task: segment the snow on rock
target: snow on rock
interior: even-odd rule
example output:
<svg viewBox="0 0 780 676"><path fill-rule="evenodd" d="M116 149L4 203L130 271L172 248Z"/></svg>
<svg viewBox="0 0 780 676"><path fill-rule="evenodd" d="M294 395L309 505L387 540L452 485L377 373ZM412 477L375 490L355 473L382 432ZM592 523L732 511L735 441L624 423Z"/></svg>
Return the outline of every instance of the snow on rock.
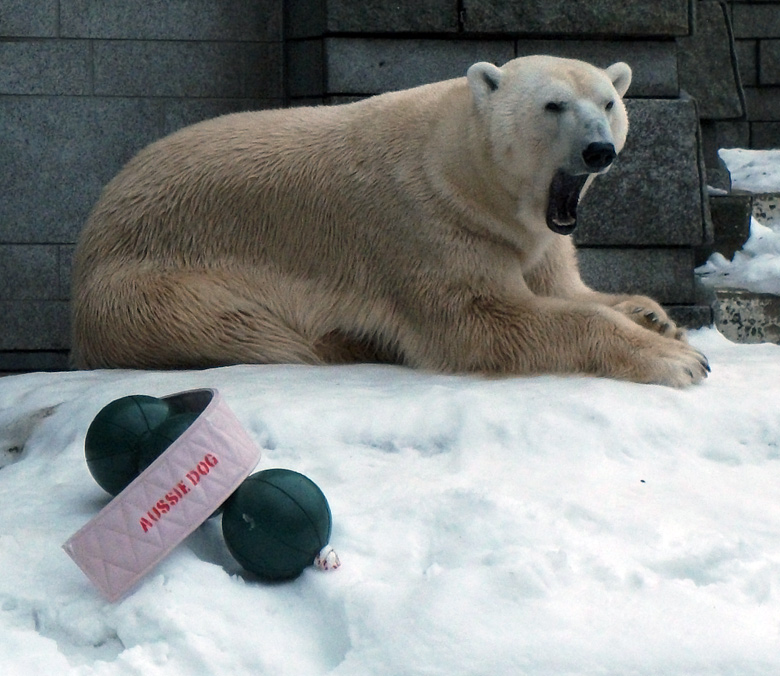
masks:
<svg viewBox="0 0 780 676"><path fill-rule="evenodd" d="M705 264L695 270L699 278L706 286L718 288L743 289L750 292L780 295L780 222L775 218L760 222L755 218L751 218L750 235L741 251L736 252L730 261L718 252L714 253ZM726 165L731 175L732 189L757 194L780 193L780 150L720 149L719 155Z"/></svg>
<svg viewBox="0 0 780 676"><path fill-rule="evenodd" d="M711 329L693 333L692 342L709 356L714 371L704 385L682 390L579 377L488 379L427 374L397 367L241 366L195 372L105 371L22 375L0 379L0 450L14 448L0 472L0 650L3 676L44 673L80 675L235 674L366 676L430 675L777 674L780 663L780 345L735 346ZM83 437L93 416L111 400L132 393L163 395L197 387L216 387L264 451L259 468L286 467L306 474L323 489L334 515L332 543L342 562L337 571L310 569L290 584L263 584L240 570L222 542L218 519L209 520L120 603L106 604L60 546L107 502L84 465Z"/></svg>
<svg viewBox="0 0 780 676"><path fill-rule="evenodd" d="M738 288L757 293L766 293L780 295L780 229L775 230L762 224L753 218L751 222L749 238L741 250L736 252L730 261L719 253L713 253L705 264L696 269L696 273L701 281L707 286L719 288Z"/></svg>
<svg viewBox="0 0 780 676"><path fill-rule="evenodd" d="M780 193L780 150L760 150L733 148L729 149L719 149L718 154L726 165L731 176L732 189L755 193Z"/></svg>

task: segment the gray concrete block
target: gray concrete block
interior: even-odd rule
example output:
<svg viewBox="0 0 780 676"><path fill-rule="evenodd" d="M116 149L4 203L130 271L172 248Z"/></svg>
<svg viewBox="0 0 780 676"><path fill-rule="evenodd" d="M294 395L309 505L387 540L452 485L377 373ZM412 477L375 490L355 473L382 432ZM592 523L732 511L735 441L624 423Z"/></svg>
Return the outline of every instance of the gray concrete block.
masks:
<svg viewBox="0 0 780 676"><path fill-rule="evenodd" d="M394 2L383 0L362 0L358 2L351 0L288 0L285 4L285 25L288 38L317 37L327 34L342 33L437 33L454 32L458 30L458 0L401 0Z"/></svg>
<svg viewBox="0 0 780 676"><path fill-rule="evenodd" d="M764 86L762 87L746 87L745 90L747 113L748 120L752 122L773 122L780 121L780 86Z"/></svg>
<svg viewBox="0 0 780 676"><path fill-rule="evenodd" d="M776 149L780 148L780 122L754 122L750 124L751 130L751 139L749 147L756 149Z"/></svg>
<svg viewBox="0 0 780 676"><path fill-rule="evenodd" d="M60 298L59 271L59 253L56 245L6 245L0 245L0 301L19 300L44 300Z"/></svg>
<svg viewBox="0 0 780 676"><path fill-rule="evenodd" d="M294 97L319 96L331 94L356 94L367 95L402 89L446 79L464 76L469 66L478 61L505 62L514 57L514 44L510 41L476 41L413 39L398 40L353 38L326 38L321 45L318 40L293 42L288 47L288 80L289 94Z"/></svg>
<svg viewBox="0 0 780 676"><path fill-rule="evenodd" d="M278 42L274 43L256 43L244 45L244 62L242 68L242 89L244 97L256 99L280 99L284 97L284 52L283 43Z"/></svg>
<svg viewBox="0 0 780 676"><path fill-rule="evenodd" d="M745 120L702 120L701 124L702 140L704 159L707 172L707 184L712 186L721 188L728 191L732 188L725 165L718 156L718 150L722 148L750 148L750 124Z"/></svg>
<svg viewBox="0 0 780 676"><path fill-rule="evenodd" d="M7 374L22 373L42 371L69 371L68 356L68 350L60 351L0 351L0 372Z"/></svg>
<svg viewBox="0 0 780 676"><path fill-rule="evenodd" d="M520 40L517 44L517 56L523 56L537 54L543 54L583 60L599 67L604 68L618 61L625 61L632 67L633 76L629 94L633 97L678 97L679 91L677 48L674 41L614 41L592 40L585 41L571 40Z"/></svg>
<svg viewBox="0 0 780 676"><path fill-rule="evenodd" d="M553 35L576 35L650 37L660 36L669 37L689 34L689 0L659 0L652 2L626 2L622 0L525 0L521 2L509 2L505 0L463 0L464 18L464 29L469 32Z"/></svg>
<svg viewBox="0 0 780 676"><path fill-rule="evenodd" d="M292 41L285 44L285 59L286 71L285 84L288 96L294 98L322 97L326 91L325 72L327 65L324 40L319 39Z"/></svg>
<svg viewBox="0 0 780 676"><path fill-rule="evenodd" d="M574 236L579 245L651 245L664 246L701 244L704 238L704 218L702 200L702 177L699 164L698 121L695 104L689 99L668 100L656 99L627 100L630 123L630 130L626 145L615 165L607 174L596 179L580 205L579 224Z"/></svg>
<svg viewBox="0 0 780 676"><path fill-rule="evenodd" d="M632 248L579 248L578 255L582 277L588 285L597 290L610 293L630 293L647 295L664 304L690 304L695 302L694 256L691 248L650 248L646 249Z"/></svg>
<svg viewBox="0 0 780 676"><path fill-rule="evenodd" d="M192 0L173 2L166 0L60 0L61 37L113 39L264 41L280 41L282 37L282 0Z"/></svg>
<svg viewBox="0 0 780 676"><path fill-rule="evenodd" d="M780 85L780 39L774 40L761 40L759 43L759 74L758 83L761 85ZM780 5L778 5L778 11L780 11ZM776 36L780 38L780 33Z"/></svg>
<svg viewBox="0 0 780 676"><path fill-rule="evenodd" d="M698 101L700 117L704 119L740 118L745 112L737 73L735 69L735 58L724 6L717 0L698 1L695 28L691 36L677 39L679 51L680 86Z"/></svg>
<svg viewBox="0 0 780 676"><path fill-rule="evenodd" d="M735 47L736 51L739 75L743 86L756 86L758 83L758 40L735 40Z"/></svg>
<svg viewBox="0 0 780 676"><path fill-rule="evenodd" d="M75 249L75 245L60 245L57 247L58 259L58 271L59 293L57 299L66 300L70 298L71 292L72 266Z"/></svg>
<svg viewBox="0 0 780 676"><path fill-rule="evenodd" d="M713 322L713 313L712 308L708 305L670 305L666 304L665 309L670 318L679 326L689 329L697 329L712 326Z"/></svg>
<svg viewBox="0 0 780 676"><path fill-rule="evenodd" d="M164 133L167 134L189 125L208 119L231 113L280 107L284 104L281 99L264 100L260 99L167 99L163 101Z"/></svg>
<svg viewBox="0 0 780 676"><path fill-rule="evenodd" d="M28 0L3 0L0 10L0 37L57 37L58 0L37 0L33 3Z"/></svg>
<svg viewBox="0 0 780 676"><path fill-rule="evenodd" d="M248 45L240 43L152 41L112 41L96 41L94 48L94 89L97 96L223 97L228 98L255 97L282 98L281 68L282 52L279 44Z"/></svg>
<svg viewBox="0 0 780 676"><path fill-rule="evenodd" d="M760 4L749 4L735 3L732 8L732 19L735 38L775 38L780 36L780 3L773 2Z"/></svg>
<svg viewBox="0 0 780 676"><path fill-rule="evenodd" d="M701 125L702 136L705 149L705 160L708 168L718 164L718 158L717 151L722 148L749 148L749 137L750 133L749 124L746 120L702 120Z"/></svg>
<svg viewBox="0 0 780 676"><path fill-rule="evenodd" d="M72 243L102 188L135 153L162 133L162 114L160 105L152 101L140 99L73 97L7 97L0 98L0 126L3 130L3 141L0 145L0 173L3 177L4 191L0 204L0 242L25 243Z"/></svg>
<svg viewBox="0 0 780 676"><path fill-rule="evenodd" d="M752 210L752 201L749 195L726 195L711 197L710 202L711 214L713 225L714 240L697 259L697 263L703 264L715 250L730 260L736 251L740 250L749 236Z"/></svg>
<svg viewBox="0 0 780 676"><path fill-rule="evenodd" d="M64 350L69 348L69 304L65 301L0 301L0 314L3 318L3 330L0 334L0 351L21 350Z"/></svg>
<svg viewBox="0 0 780 676"><path fill-rule="evenodd" d="M84 95L90 93L90 45L85 41L66 40L54 41L37 41L26 41L0 42L0 94L17 94Z"/></svg>

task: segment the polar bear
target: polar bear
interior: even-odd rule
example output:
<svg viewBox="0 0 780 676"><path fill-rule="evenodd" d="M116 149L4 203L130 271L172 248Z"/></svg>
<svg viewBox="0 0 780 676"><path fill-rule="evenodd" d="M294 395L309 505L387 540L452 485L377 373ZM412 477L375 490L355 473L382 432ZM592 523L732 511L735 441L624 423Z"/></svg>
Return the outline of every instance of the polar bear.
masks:
<svg viewBox="0 0 780 676"><path fill-rule="evenodd" d="M364 361L390 362L438 372L494 374L587 374L681 387L704 379L709 368L703 355L691 347L658 304L646 297L597 293L582 283L570 234L577 224L577 202L595 176L608 170L625 143L628 123L623 101L632 73L624 62L601 69L580 61L543 56L513 59L501 67L482 62L471 66L464 77L381 95L351 104L232 114L190 126L146 147L107 185L81 234L75 254L72 292L73 362L76 367L176 368L251 363L331 364Z"/></svg>

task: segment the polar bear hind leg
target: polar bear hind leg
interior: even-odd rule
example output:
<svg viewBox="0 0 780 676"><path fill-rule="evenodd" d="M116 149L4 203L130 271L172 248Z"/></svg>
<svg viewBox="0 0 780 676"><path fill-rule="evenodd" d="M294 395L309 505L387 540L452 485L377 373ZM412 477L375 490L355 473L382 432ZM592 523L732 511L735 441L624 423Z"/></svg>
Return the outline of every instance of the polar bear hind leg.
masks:
<svg viewBox="0 0 780 676"><path fill-rule="evenodd" d="M312 335L296 322L294 304L286 304L275 290L272 305L246 293L251 287L240 275L231 280L231 275L172 269L168 271L121 270L112 273L96 271L80 289L82 299L75 306L73 333L73 363L80 368L122 367L143 368L194 368L245 363L292 363L317 364L330 362L328 351L316 349L319 335Z"/></svg>

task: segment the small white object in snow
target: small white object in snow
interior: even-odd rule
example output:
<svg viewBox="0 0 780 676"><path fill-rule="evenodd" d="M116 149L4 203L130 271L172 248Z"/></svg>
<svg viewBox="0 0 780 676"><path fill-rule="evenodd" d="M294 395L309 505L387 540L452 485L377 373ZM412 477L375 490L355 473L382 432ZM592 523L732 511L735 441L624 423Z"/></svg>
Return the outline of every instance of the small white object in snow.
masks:
<svg viewBox="0 0 780 676"><path fill-rule="evenodd" d="M341 566L341 563L338 555L334 549L327 544L318 554L315 559L314 564L318 569L325 571L335 570Z"/></svg>

